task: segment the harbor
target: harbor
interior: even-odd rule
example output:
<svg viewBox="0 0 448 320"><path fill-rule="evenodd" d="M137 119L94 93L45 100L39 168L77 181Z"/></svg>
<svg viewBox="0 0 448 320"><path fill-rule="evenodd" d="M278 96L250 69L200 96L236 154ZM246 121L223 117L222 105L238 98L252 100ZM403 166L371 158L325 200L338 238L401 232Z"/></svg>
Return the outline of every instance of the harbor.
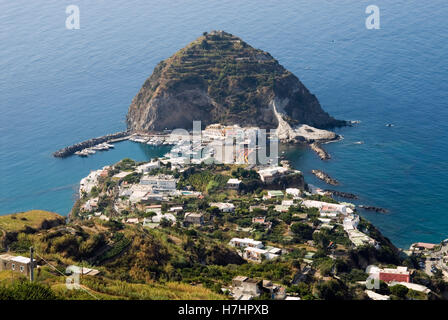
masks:
<svg viewBox="0 0 448 320"><path fill-rule="evenodd" d="M102 151L107 150L114 147L112 143L123 141L129 139L130 135L130 131L123 131L115 133L106 135L100 137L94 138L72 145L59 150L53 153L53 157L62 158L68 157L75 154L79 156L86 156L94 154L98 151Z"/></svg>
<svg viewBox="0 0 448 320"><path fill-rule="evenodd" d="M92 147L83 149L84 150L74 152L74 154L80 156L85 157L89 155L94 154L98 151L105 151L115 147L113 146L115 145L104 142L104 143L99 144Z"/></svg>

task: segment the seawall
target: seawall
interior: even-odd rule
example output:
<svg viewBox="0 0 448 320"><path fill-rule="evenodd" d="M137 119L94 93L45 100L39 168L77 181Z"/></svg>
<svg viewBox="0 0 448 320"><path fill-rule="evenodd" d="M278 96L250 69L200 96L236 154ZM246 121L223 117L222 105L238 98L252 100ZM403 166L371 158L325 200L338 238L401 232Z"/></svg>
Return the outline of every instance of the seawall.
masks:
<svg viewBox="0 0 448 320"><path fill-rule="evenodd" d="M129 137L130 133L129 131L122 131L115 133L106 135L99 137L94 138L72 145L59 150L53 153L54 157L62 158L67 157L74 154L75 152L80 151L86 148L89 148L101 143L108 142L117 142L122 140L126 140Z"/></svg>

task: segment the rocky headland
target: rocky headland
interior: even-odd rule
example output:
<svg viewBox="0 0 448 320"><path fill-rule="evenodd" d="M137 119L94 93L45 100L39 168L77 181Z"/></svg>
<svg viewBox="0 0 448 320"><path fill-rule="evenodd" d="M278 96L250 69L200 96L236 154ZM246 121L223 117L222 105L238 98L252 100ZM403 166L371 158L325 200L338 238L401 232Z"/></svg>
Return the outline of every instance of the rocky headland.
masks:
<svg viewBox="0 0 448 320"><path fill-rule="evenodd" d="M280 139L285 140L308 140L309 127L299 128L304 124L320 129L346 125L346 121L336 120L322 109L318 100L300 81L297 77L278 63L269 53L252 47L238 37L223 31L214 31L203 35L167 59L158 64L131 103L127 116L128 129L134 132L151 132L177 128L191 129L193 120L200 120L203 126L215 123L227 125L254 126L270 129L278 128ZM329 134L324 139L333 140L337 136L333 134ZM318 131L317 136L324 133ZM305 133L302 139L300 133ZM299 132L295 132L297 126Z"/></svg>

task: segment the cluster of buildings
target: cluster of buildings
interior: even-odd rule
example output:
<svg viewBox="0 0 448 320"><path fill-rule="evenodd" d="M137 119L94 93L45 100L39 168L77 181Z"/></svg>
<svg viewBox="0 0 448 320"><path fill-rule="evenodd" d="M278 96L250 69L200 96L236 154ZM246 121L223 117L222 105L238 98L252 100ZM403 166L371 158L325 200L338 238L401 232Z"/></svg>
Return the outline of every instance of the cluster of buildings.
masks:
<svg viewBox="0 0 448 320"><path fill-rule="evenodd" d="M238 125L228 126L217 124L211 124L201 131L200 135L193 132L193 135L187 132L172 132L168 140L175 145L169 153L165 154L161 161L165 163L170 162L172 167L181 168L188 164L199 164L203 162L233 163L241 163L239 164L249 163L248 155L256 150L256 136L258 132L259 128L242 128Z"/></svg>
<svg viewBox="0 0 448 320"><path fill-rule="evenodd" d="M368 269L370 279L375 279L386 282L390 287L397 285L401 285L406 287L411 290L424 293L424 294L428 294L432 291L425 286L417 283L412 283L411 278L412 275L408 268L404 266L399 266L395 268L380 268L376 266L370 266ZM387 295L382 295L375 292L371 290L364 290L371 300L390 300L390 297Z"/></svg>
<svg viewBox="0 0 448 320"><path fill-rule="evenodd" d="M80 195L85 194L89 194L92 190L93 188L98 186L100 177L104 177L104 178L108 176L110 168L110 166L106 166L101 169L93 171L91 171L89 175L81 180L80 182L79 193Z"/></svg>
<svg viewBox="0 0 448 320"><path fill-rule="evenodd" d="M130 184L122 183L119 187L119 195L117 199L115 199L114 206L115 210L120 213L124 210L129 210L137 206L146 206L153 203L168 202L172 197L183 196L199 197L203 194L199 192L184 190L177 190L176 186L178 180L171 175L160 174L156 175L152 175L144 174L140 180L140 182L136 184Z"/></svg>
<svg viewBox="0 0 448 320"><path fill-rule="evenodd" d="M378 248L378 244L376 240L359 230L358 226L360 221L360 216L354 213L352 205L344 203L339 204L329 203L321 201L309 200L303 200L302 205L308 208L317 208L319 211L319 220L323 223L323 227L331 228L336 223L342 222L342 225L349 238L355 247L365 245L372 245Z"/></svg>
<svg viewBox="0 0 448 320"><path fill-rule="evenodd" d="M151 217L139 218L135 217L131 218L123 219L123 222L129 224L141 224L146 227L155 228L159 226L164 220L172 225L175 224L183 211L182 207L174 207L170 208L167 212L162 213L161 206L159 205L153 205L146 207L146 213L152 213ZM203 226L205 223L204 214L199 212L187 212L183 214L183 224L185 227L194 226Z"/></svg>

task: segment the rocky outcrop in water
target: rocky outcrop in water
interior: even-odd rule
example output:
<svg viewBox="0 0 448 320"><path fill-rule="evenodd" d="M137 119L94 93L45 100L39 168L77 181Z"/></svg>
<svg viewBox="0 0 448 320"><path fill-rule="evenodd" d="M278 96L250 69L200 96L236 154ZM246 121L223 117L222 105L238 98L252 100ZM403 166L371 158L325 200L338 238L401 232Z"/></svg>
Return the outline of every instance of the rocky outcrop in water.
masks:
<svg viewBox="0 0 448 320"><path fill-rule="evenodd" d="M278 101L278 111L285 122L292 126L306 124L318 128L347 125L345 121L337 120L323 111L317 99L300 81L295 75L285 69L268 53L252 47L239 38L223 31L213 31L200 37L167 59L158 64L131 103L127 116L127 125L130 130L136 132L147 132L178 128L191 128L193 120L201 120L203 126L214 123L219 123L227 125L255 126L272 129L277 128L279 122L272 107L274 101Z"/></svg>
<svg viewBox="0 0 448 320"><path fill-rule="evenodd" d="M373 211L380 213L387 213L388 211L388 210L383 208L371 206L361 205L360 205L357 207L364 209L364 210Z"/></svg>
<svg viewBox="0 0 448 320"><path fill-rule="evenodd" d="M325 191L330 193L331 194L335 196L344 198L349 199L358 199L358 196L352 193L344 192L335 190L331 190L327 189Z"/></svg>
<svg viewBox="0 0 448 320"><path fill-rule="evenodd" d="M331 178L328 174L320 170L312 170L312 172L316 177L325 182L328 184L333 185L337 185L340 183L335 179Z"/></svg>
<svg viewBox="0 0 448 320"><path fill-rule="evenodd" d="M317 153L321 160L329 160L331 157L321 146L320 144L315 142L310 144L310 148Z"/></svg>

